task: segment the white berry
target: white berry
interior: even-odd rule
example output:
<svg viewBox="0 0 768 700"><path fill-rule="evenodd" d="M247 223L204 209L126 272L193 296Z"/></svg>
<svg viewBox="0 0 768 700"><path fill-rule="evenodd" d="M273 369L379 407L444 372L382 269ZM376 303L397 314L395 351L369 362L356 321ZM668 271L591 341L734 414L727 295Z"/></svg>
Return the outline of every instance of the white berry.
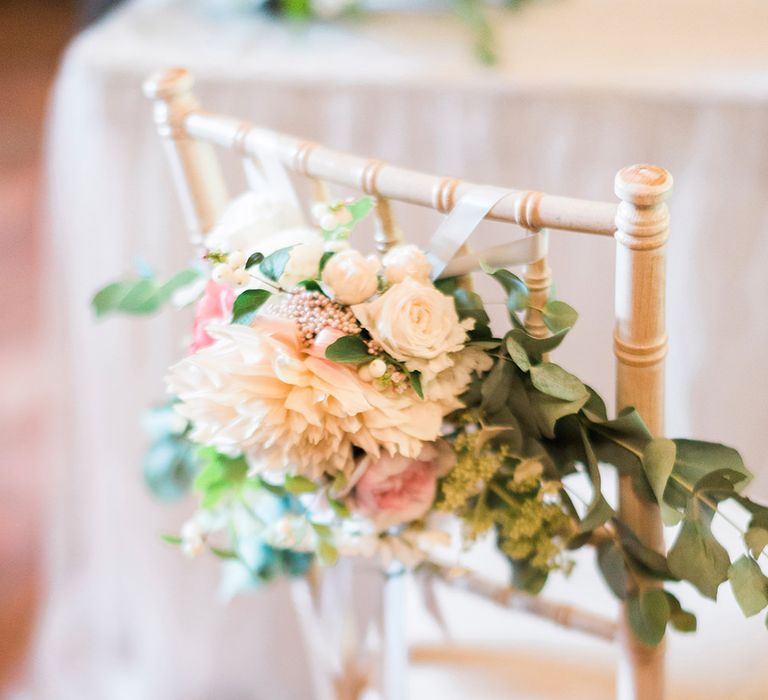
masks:
<svg viewBox="0 0 768 700"><path fill-rule="evenodd" d="M367 366L371 376L374 378L379 378L383 376L386 372L387 368L386 364L381 358L376 358Z"/></svg>

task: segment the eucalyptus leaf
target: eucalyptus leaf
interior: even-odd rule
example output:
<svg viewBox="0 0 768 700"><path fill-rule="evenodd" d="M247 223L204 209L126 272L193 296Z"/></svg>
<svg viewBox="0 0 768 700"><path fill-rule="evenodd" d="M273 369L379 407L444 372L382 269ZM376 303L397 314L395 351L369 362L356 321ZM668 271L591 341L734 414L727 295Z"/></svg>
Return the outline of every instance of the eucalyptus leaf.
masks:
<svg viewBox="0 0 768 700"><path fill-rule="evenodd" d="M556 300L550 300L545 305L542 311L542 316L545 324L550 331L554 333L566 332L574 326L578 318L578 313L570 306L564 302Z"/></svg>
<svg viewBox="0 0 768 700"><path fill-rule="evenodd" d="M544 338L537 338L531 335L523 328L513 328L506 337L511 338L523 348L529 356L539 361L543 355L550 352L555 349L560 345L567 334L569 329L565 329Z"/></svg>
<svg viewBox="0 0 768 700"><path fill-rule="evenodd" d="M261 306L272 296L270 291L263 289L250 289L241 293L234 301L232 313L232 323L240 325L249 325L253 320Z"/></svg>
<svg viewBox="0 0 768 700"><path fill-rule="evenodd" d="M656 588L648 588L635 593L629 597L627 606L629 623L636 636L643 644L653 647L658 645L663 639L667 624L671 616L671 611L669 601L663 590Z"/></svg>
<svg viewBox="0 0 768 700"><path fill-rule="evenodd" d="M340 338L335 341L326 348L325 357L330 360L341 363L357 364L368 363L374 358L369 354L367 345L359 335L347 335Z"/></svg>
<svg viewBox="0 0 768 700"><path fill-rule="evenodd" d="M598 566L607 585L617 598L623 600L626 595L626 576L624 559L622 551L614 541L609 539L601 542L597 549L597 560Z"/></svg>
<svg viewBox="0 0 768 700"><path fill-rule="evenodd" d="M602 493L600 469L586 431L584 427L579 425L584 452L585 462L593 491L593 495L585 514L580 523L579 528L581 532L589 532L604 524L608 520L615 516L615 512L605 499Z"/></svg>
<svg viewBox="0 0 768 700"><path fill-rule="evenodd" d="M494 278L502 287L507 295L507 306L510 312L515 312L525 310L528 302L528 290L523 280L513 273L505 269L496 269L483 265L481 266L485 272Z"/></svg>
<svg viewBox="0 0 768 700"><path fill-rule="evenodd" d="M137 279L120 281L107 285L94 295L91 304L97 317L102 317L111 313L123 313L131 315L145 315L153 313L158 310L169 301L177 290L190 284L198 278L199 274L194 270L182 270L163 283L159 283L155 279L142 277Z"/></svg>
<svg viewBox="0 0 768 700"><path fill-rule="evenodd" d="M732 564L728 571L728 576L734 596L746 617L750 617L759 613L768 605L768 579L762 572L758 564L751 558L747 556L742 556Z"/></svg>
<svg viewBox="0 0 768 700"><path fill-rule="evenodd" d="M692 613L683 609L681 604L675 595L665 590L664 592L668 601L670 609L670 622L674 629L686 633L691 633L696 631L697 627L697 621L696 616Z"/></svg>
<svg viewBox="0 0 768 700"><path fill-rule="evenodd" d="M564 401L576 401L581 400L585 403L589 396L585 385L575 376L553 363L546 362L530 368L531 380L535 388L543 393Z"/></svg>
<svg viewBox="0 0 768 700"><path fill-rule="evenodd" d="M744 537L745 542L749 548L752 555L757 559L763 551L768 545L768 529L757 526L750 526Z"/></svg>
<svg viewBox="0 0 768 700"><path fill-rule="evenodd" d="M698 484L711 473L726 470L743 475L741 486L745 485L751 476L738 452L734 449L718 443L681 439L675 439L676 451L675 464L665 497L669 504L681 509L686 507ZM713 500L722 500L719 496Z"/></svg>
<svg viewBox="0 0 768 700"><path fill-rule="evenodd" d="M559 420L567 416L577 414L587 401L588 397L586 391L582 398L570 402L557 399L539 391L529 393L530 402L539 428L542 434L548 438L555 438L555 426Z"/></svg>
<svg viewBox="0 0 768 700"><path fill-rule="evenodd" d="M728 553L712 534L708 517L694 503L688 509L676 540L667 557L669 567L674 575L691 583L705 596L715 601L719 585L728 579L730 561Z"/></svg>
<svg viewBox="0 0 768 700"><path fill-rule="evenodd" d="M642 462L644 470L661 510L662 519L665 525L672 526L678 524L683 517L681 513L667 504L664 500L664 493L675 464L676 446L672 440L661 438L656 438L647 444L644 451Z"/></svg>
<svg viewBox="0 0 768 700"><path fill-rule="evenodd" d="M526 351L521 344L516 341L514 337L508 334L506 338L506 348L512 360L518 367L521 371L527 371L532 367Z"/></svg>

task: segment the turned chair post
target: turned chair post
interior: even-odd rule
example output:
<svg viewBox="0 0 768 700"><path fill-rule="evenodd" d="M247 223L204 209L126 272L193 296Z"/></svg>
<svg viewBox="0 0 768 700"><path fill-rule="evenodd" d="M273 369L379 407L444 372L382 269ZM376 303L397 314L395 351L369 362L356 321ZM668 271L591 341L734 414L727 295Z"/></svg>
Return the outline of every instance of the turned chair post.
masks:
<svg viewBox="0 0 768 700"><path fill-rule="evenodd" d="M144 94L153 101L155 122L166 147L174 181L181 201L187 226L192 242L199 243L215 224L229 200L222 171L213 146L203 141L191 138L184 127L184 121L189 113L199 109L199 104L192 92L194 80L191 74L182 69L173 69L150 77L144 84Z"/></svg>
<svg viewBox="0 0 768 700"><path fill-rule="evenodd" d="M621 201L616 214L616 277L615 306L616 320L614 349L617 360L617 411L633 405L640 413L651 432L658 437L663 434L664 410L664 360L667 343L665 328L665 246L669 231L669 217L665 199L672 186L672 179L668 172L658 167L642 165L625 168L616 175L615 192ZM624 608L619 625L619 663L617 679L617 697L621 700L661 700L664 694L664 645L653 648L644 645L632 634ZM621 476L619 482L619 513L622 520L632 528L645 545L659 552L665 551L659 507L639 498L635 493L629 476ZM660 581L645 578L641 585L661 587Z"/></svg>

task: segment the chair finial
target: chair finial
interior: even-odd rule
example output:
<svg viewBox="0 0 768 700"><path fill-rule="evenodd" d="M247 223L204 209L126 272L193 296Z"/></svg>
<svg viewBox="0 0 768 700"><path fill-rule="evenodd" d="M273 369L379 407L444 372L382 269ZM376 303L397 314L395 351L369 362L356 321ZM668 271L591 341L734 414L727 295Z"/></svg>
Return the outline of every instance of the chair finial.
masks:
<svg viewBox="0 0 768 700"><path fill-rule="evenodd" d="M190 92L194 84L194 79L191 73L184 68L173 68L152 74L143 84L143 91L146 97L155 100L159 99L166 100Z"/></svg>
<svg viewBox="0 0 768 700"><path fill-rule="evenodd" d="M651 206L661 203L672 188L673 180L669 172L658 166L642 164L627 166L620 170L615 177L615 193L621 200L626 201L638 206Z"/></svg>

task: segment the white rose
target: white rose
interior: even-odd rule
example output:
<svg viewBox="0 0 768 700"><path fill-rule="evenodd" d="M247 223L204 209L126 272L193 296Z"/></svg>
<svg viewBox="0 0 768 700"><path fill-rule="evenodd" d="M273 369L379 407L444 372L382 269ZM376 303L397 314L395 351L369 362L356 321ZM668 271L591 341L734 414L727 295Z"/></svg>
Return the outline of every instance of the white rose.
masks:
<svg viewBox="0 0 768 700"><path fill-rule="evenodd" d="M318 275L321 258L325 251L323 239L316 235L307 242L296 245L290 250L289 259L278 282L285 289L291 289L304 280L315 279Z"/></svg>
<svg viewBox="0 0 768 700"><path fill-rule="evenodd" d="M394 285L372 302L354 306L353 310L359 320L386 352L396 359L403 361L409 370L426 372L426 379L451 366L453 362L449 355L462 349L467 338L466 330L467 326L459 321L453 299L443 294L430 284L423 284L409 277Z"/></svg>
<svg viewBox="0 0 768 700"><path fill-rule="evenodd" d="M327 291L340 303L349 305L362 303L376 293L378 286L377 274L381 266L379 260L373 255L365 257L358 251L351 249L334 254L328 261L323 270L322 279Z"/></svg>
<svg viewBox="0 0 768 700"><path fill-rule="evenodd" d="M279 248L296 243L310 231L303 223L301 211L292 204L280 198L273 192L255 192L249 191L235 198L226 208L212 230L205 238L205 244L208 249L228 253L237 250L243 251L246 256L258 251L266 255ZM283 234L288 229L292 230L291 240L287 241Z"/></svg>
<svg viewBox="0 0 768 700"><path fill-rule="evenodd" d="M403 281L407 276L419 281L428 281L431 270L431 265L422 251L416 245L409 244L405 245L399 245L387 252L383 259L386 278L391 285Z"/></svg>

